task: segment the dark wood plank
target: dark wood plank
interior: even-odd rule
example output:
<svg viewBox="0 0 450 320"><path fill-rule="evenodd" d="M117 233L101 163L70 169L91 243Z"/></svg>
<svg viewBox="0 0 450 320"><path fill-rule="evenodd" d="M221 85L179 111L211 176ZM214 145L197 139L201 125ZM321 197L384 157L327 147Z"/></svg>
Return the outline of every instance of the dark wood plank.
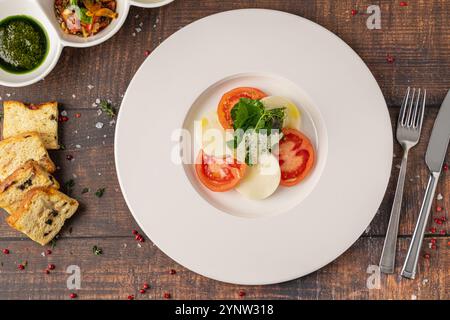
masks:
<svg viewBox="0 0 450 320"><path fill-rule="evenodd" d="M237 299L239 290L245 290L247 299L392 299L446 299L450 298L446 285L448 281L447 269L449 256L448 237L439 238L437 242L439 249L431 253L430 259L420 259L418 279L414 281L400 279L397 275L381 276L379 289L367 289L367 283L372 271L367 273L369 266L378 263L382 239L376 238L362 238L350 249L338 259L322 269L303 278L281 284L265 286L241 286L222 283L205 278L183 268L172 261L148 241L139 248L132 236L125 238L89 239L80 238L59 240L51 256L41 257L42 248L30 245L30 241L0 241L0 247L8 247L11 251L10 256L0 255L0 299L69 299L69 294L76 290L67 290L66 281L69 275L65 272L68 265L78 265L81 270L81 290L76 291L81 299L126 299L129 294L134 294L137 299L161 299L164 292L169 292L174 299ZM401 238L399 242L398 271L404 258L409 239ZM138 292L144 282L148 282L152 286L144 296ZM94 256L91 249L95 244L104 250L101 256ZM48 275L43 272L49 263L55 264L56 269ZM17 270L17 263L29 262L25 271ZM175 276L169 273L172 268L176 270Z"/></svg>
<svg viewBox="0 0 450 320"><path fill-rule="evenodd" d="M61 125L61 140L66 146L66 150L55 151L51 152L51 156L60 168L55 175L62 184L73 178L75 185L73 195L81 202L81 207L78 213L68 224L72 229L72 234L67 233L68 229L62 234L69 237L78 237L127 236L136 225L123 199L117 179L115 170L113 150L114 134L114 126L109 125L110 118L103 114L98 117L96 108L81 111L81 117L77 119L74 115L77 111L68 111L69 120ZM411 235L418 215L418 209L424 193L428 177L428 172L423 160L432 125L437 113L437 108L432 108L427 111L421 140L410 154L404 198L404 206L400 228L400 235ZM383 236L386 231L395 190L399 164L401 160L401 147L394 142L394 157L391 179L385 196L378 213L374 219L365 235L374 236ZM441 200L435 202L434 209L438 204L444 208L450 208L450 172L443 172L436 192L446 196ZM20 233L12 230L3 220L0 224L0 237L23 237ZM394 128L398 113L398 108L391 108L391 115L392 123ZM101 200L94 195L96 189L106 187L106 191ZM438 225L431 223L439 231L448 229L448 221L443 225ZM448 214L446 209L439 214L433 209L433 217L439 217ZM97 129L94 124L100 121L106 125L101 129ZM91 188L88 194L80 194L85 187ZM67 160L67 155L73 156L73 160Z"/></svg>
<svg viewBox="0 0 450 320"><path fill-rule="evenodd" d="M4 98L7 93L24 100L43 100L56 99L64 103L70 103L82 108L89 108L92 102L100 96L119 101L133 75L145 58L144 50L152 50L166 38L184 26L200 18L225 10L254 7L282 10L305 17L322 25L338 35L359 53L374 74L380 85L389 105L398 105L402 98L405 87L411 85L426 87L429 91L429 102L433 105L439 105L448 89L450 81L450 30L448 26L450 22L450 7L447 0L408 1L408 7L400 7L397 2L385 1L381 3L382 30L368 30L366 26L367 14L364 14L369 4L365 2L320 0L316 1L302 1L248 0L240 1L226 0L222 1L204 0L200 6L196 0L178 0L167 6L159 9L149 10L133 7L122 29L110 40L98 46L84 49L65 48L58 64L51 74L43 81L26 88L0 88L0 96ZM386 55L393 55L396 59L392 65L386 62ZM361 14L352 17L350 13L351 9L358 9ZM141 33L134 30L143 22ZM94 89L88 90L87 85L93 85Z"/></svg>
<svg viewBox="0 0 450 320"><path fill-rule="evenodd" d="M112 39L98 46L85 49L65 48L57 66L45 80L25 88L0 87L0 99L16 99L31 102L58 100L68 112L70 120L61 126L61 139L67 150L52 152L52 156L60 167L57 177L63 182L73 178L76 184L72 194L81 202L80 210L64 229L53 254L48 257L40 256L43 248L27 239L0 220L0 248L8 248L13 252L7 256L0 253L0 299L28 298L43 299L67 299L69 290L65 289L66 275L63 270L70 264L79 264L83 274L80 298L125 298L129 294L135 294L144 281L149 281L153 287L143 298L159 299L165 291L172 293L174 298L238 298L238 291L241 287L213 281L197 275L177 265L148 241L139 249L129 232L137 227L120 193L114 166L113 147L114 123L110 127L108 116L97 114L97 109L91 105L98 99L111 99L118 108L131 78L145 59L145 50L152 51L165 39L185 25L208 15L226 10L252 7L282 10L305 17L322 25L343 39L361 56L375 76L390 107L392 123L396 122L398 111L406 86L411 85L428 88L428 108L422 139L410 156L400 232L398 266L403 261L426 184L427 172L423 159L430 131L439 106L450 84L450 7L447 0L410 0L407 7L400 7L397 1L381 1L382 30L368 30L365 25L367 2L346 0L340 1L212 0L178 0L168 6L151 10L132 7L124 26ZM274 286L246 287L247 298L312 299L392 299L448 299L448 236L427 234L424 247L434 235L438 240L438 251L424 249L432 255L430 260L420 260L419 279L412 281L401 280L396 276L382 276L381 289L367 290L367 266L378 262L387 225L401 156L400 146L394 143L395 159L389 186L379 211L366 233L341 257L326 267L304 278ZM448 215L449 202L450 172L444 172L437 190L445 198L434 203L433 216ZM58 267L51 275L44 275L43 270L50 261ZM92 255L92 245L100 245L106 254L98 257ZM15 266L26 259L29 263L25 272L19 272ZM100 200L92 194L100 187L108 188ZM429 224L448 233L448 222L442 225ZM80 195L83 187L91 187L91 193ZM387 54L396 57L392 64L386 61ZM444 212L437 214L435 209L438 204L444 208ZM171 267L178 271L176 275L167 274ZM97 121L105 124L101 130L95 127ZM356 8L360 13L354 17L349 13ZM75 156L73 161L66 160L67 155ZM136 27L143 27L141 32L136 32ZM75 117L75 113L82 113L80 118Z"/></svg>

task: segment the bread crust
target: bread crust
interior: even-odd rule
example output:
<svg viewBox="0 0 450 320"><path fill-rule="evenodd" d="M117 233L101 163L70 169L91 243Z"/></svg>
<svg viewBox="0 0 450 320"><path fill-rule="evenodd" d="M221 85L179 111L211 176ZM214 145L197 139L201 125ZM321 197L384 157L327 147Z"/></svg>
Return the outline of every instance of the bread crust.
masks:
<svg viewBox="0 0 450 320"><path fill-rule="evenodd" d="M47 149L59 149L58 136L58 103L55 101L37 104L27 104L20 101L8 100L3 103L4 108L3 131L3 138L9 138L25 132L35 131L39 133Z"/></svg>
<svg viewBox="0 0 450 320"><path fill-rule="evenodd" d="M54 177L44 169L34 160L28 160L25 164L17 169L0 184L0 207L4 208L10 214L16 210L24 196L29 190L38 187L52 187L59 190L60 185Z"/></svg>
<svg viewBox="0 0 450 320"><path fill-rule="evenodd" d="M8 224L15 229L24 233L33 240L43 245L44 245L51 241L56 234L60 231L65 221L73 215L80 204L75 200L55 189L50 187L37 187L27 192L18 210L14 212L6 219ZM54 229L52 225L45 227L49 230L47 234L40 234L42 227L42 221L37 220L27 224L22 220L27 218L32 219L32 212L34 200L39 198L42 200L45 198L50 201L53 205L57 205L57 201L62 201L66 204L61 209L60 216L54 220L59 219L58 224ZM48 211L48 207L41 207L40 213L44 212L44 209ZM70 207L66 207L66 211L62 212L62 209L67 205ZM33 226L31 231L29 225ZM40 214L38 216L42 220ZM50 208L55 210L55 207ZM34 230L39 228L39 231ZM47 219L44 216L43 219Z"/></svg>
<svg viewBox="0 0 450 320"><path fill-rule="evenodd" d="M52 174L56 170L56 166L50 158L48 153L38 133L34 132L27 132L16 136L0 141L0 181L3 181L19 167L29 160L35 160L38 164ZM27 152L29 155L24 155L24 148L27 147Z"/></svg>

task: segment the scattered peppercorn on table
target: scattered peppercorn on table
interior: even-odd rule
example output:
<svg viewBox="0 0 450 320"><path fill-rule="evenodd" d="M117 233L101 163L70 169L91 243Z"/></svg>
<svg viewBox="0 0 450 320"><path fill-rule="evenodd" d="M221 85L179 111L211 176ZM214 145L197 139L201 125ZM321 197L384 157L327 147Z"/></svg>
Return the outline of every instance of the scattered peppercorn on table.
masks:
<svg viewBox="0 0 450 320"><path fill-rule="evenodd" d="M56 67L44 80L25 88L0 87L0 100L17 100L34 103L56 101L60 102L59 131L60 150L49 152L58 168L54 175L60 182L62 191L77 199L80 204L77 214L67 222L59 237L43 248L7 225L5 212L1 212L0 231L0 299L311 299L449 299L448 285L450 225L447 219L450 206L450 173L446 164L437 190L431 219L422 250L417 280L398 280L399 269L404 259L417 217L428 174L423 158L433 122L450 83L450 58L448 54L450 39L449 21L450 11L446 0L415 1L386 1L380 3L381 25L370 29L368 6L348 0L295 1L263 0L224 1L206 0L202 6L196 0L179 0L159 9L132 8L125 24L117 35L101 45L86 49L65 48ZM371 69L385 96L394 126L405 89L410 84L427 88L428 102L421 141L410 156L399 237L396 274L378 276L376 269L384 242L401 156L401 147L394 142L394 159L391 181L378 213L367 230L351 248L335 261L310 275L287 283L265 286L241 286L221 283L202 277L180 266L159 251L137 226L123 199L116 176L113 151L115 120L124 93L132 77L143 61L161 42L180 28L198 19L217 12L254 6L286 11L305 17L322 25L338 35L358 53ZM318 228L316 237L329 237Z"/></svg>

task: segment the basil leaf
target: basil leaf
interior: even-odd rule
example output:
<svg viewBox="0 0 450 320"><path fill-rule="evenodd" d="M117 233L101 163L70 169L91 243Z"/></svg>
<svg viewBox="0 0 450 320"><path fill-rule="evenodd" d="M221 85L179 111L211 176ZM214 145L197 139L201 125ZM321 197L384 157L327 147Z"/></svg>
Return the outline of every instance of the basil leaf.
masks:
<svg viewBox="0 0 450 320"><path fill-rule="evenodd" d="M85 8L80 8L80 21L86 24L91 24L93 19L92 18L90 15L89 17L86 13L89 11Z"/></svg>

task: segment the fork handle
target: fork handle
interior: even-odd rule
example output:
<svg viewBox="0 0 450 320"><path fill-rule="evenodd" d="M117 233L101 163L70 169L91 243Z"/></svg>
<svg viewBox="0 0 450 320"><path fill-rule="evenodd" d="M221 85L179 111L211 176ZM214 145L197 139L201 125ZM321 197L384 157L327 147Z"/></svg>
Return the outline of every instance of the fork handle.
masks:
<svg viewBox="0 0 450 320"><path fill-rule="evenodd" d="M425 194L424 200L421 207L419 216L407 254L401 273L402 276L406 278L413 279L415 278L417 264L419 257L420 251L424 236L425 231L431 208L432 203L440 173L441 172L432 172L430 176Z"/></svg>
<svg viewBox="0 0 450 320"><path fill-rule="evenodd" d="M398 234L399 224L402 202L405 178L406 174L407 163L408 157L408 151L407 147L404 151L397 184L395 195L386 236L380 261L379 265L381 272L390 274L394 272L395 263L396 247Z"/></svg>

